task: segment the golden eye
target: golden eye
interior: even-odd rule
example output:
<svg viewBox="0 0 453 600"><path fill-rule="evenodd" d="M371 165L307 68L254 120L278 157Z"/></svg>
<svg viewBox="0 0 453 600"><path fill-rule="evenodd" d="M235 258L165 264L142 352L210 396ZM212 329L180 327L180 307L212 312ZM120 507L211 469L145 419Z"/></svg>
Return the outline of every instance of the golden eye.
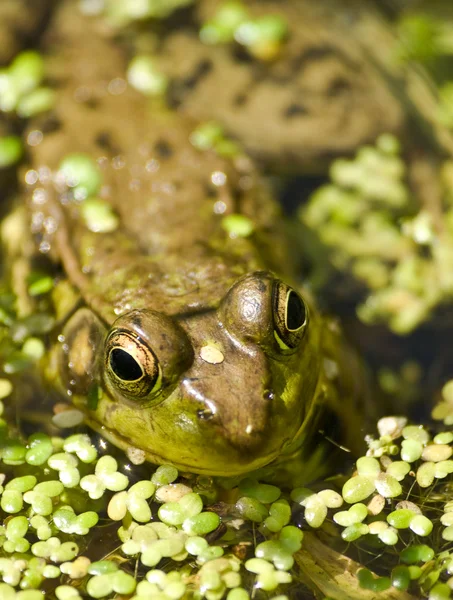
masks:
<svg viewBox="0 0 453 600"><path fill-rule="evenodd" d="M105 367L111 382L123 393L139 398L144 397L156 392L160 389L162 381L161 368L155 355L149 347L139 338L124 330L113 330L106 340L105 353Z"/></svg>
<svg viewBox="0 0 453 600"><path fill-rule="evenodd" d="M274 335L279 345L282 350L294 350L298 345L304 336L307 328L308 318L308 309L304 301L296 291L281 281L278 281L274 283L273 296Z"/></svg>

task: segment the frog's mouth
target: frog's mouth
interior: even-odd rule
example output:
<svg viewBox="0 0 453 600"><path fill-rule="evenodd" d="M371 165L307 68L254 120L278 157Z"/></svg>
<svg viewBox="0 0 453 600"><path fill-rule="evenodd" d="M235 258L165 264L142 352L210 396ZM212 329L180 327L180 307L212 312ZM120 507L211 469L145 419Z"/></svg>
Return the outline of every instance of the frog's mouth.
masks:
<svg viewBox="0 0 453 600"><path fill-rule="evenodd" d="M268 454L259 456L251 460L245 457L243 463L231 461L226 458L222 464L218 463L214 466L196 462L190 459L191 457L183 455L183 449L178 447L178 455L182 460L177 460L163 456L153 451L146 450L138 447L128 438L111 429L91 418L86 413L85 422L88 426L114 445L124 451L134 464L138 464L144 462L148 462L159 465L166 464L171 464L179 470L193 473L203 475L223 477L232 477L241 476L266 466L276 460L281 453L277 450ZM200 456L209 457L209 450L206 448L200 448Z"/></svg>

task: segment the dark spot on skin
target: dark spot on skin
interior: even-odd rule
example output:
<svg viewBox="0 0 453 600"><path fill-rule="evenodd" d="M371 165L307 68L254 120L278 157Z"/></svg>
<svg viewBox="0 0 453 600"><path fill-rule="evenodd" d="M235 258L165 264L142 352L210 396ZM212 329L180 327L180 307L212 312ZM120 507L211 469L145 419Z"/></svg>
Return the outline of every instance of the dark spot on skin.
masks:
<svg viewBox="0 0 453 600"><path fill-rule="evenodd" d="M218 189L211 184L209 183L205 183L204 187L206 196L207 198L216 199L218 196Z"/></svg>
<svg viewBox="0 0 453 600"><path fill-rule="evenodd" d="M85 101L84 104L84 105L93 110L98 109L100 105L100 101L96 98L91 97Z"/></svg>
<svg viewBox="0 0 453 600"><path fill-rule="evenodd" d="M356 71L358 67L357 63L348 56L342 52L340 48L326 44L322 46L314 46L304 49L300 54L295 57L291 63L291 69L293 73L299 71L313 62L328 59L332 59L343 63L352 71Z"/></svg>
<svg viewBox="0 0 453 600"><path fill-rule="evenodd" d="M345 92L350 90L351 86L350 82L342 77L340 77L335 79L329 87L328 92L328 96L333 97L338 96Z"/></svg>
<svg viewBox="0 0 453 600"><path fill-rule="evenodd" d="M200 81L210 73L213 67L213 62L209 59L202 59L197 65L195 69L193 74L186 80L186 88L190 89L194 88Z"/></svg>
<svg viewBox="0 0 453 600"><path fill-rule="evenodd" d="M159 157L159 158L164 159L170 158L173 155L173 151L170 145L167 141L163 140L159 140L155 145L155 150Z"/></svg>
<svg viewBox="0 0 453 600"><path fill-rule="evenodd" d="M299 117L307 114L308 112L306 108L301 104L297 103L292 103L285 109L283 113L283 117L286 119L290 119L295 117Z"/></svg>
<svg viewBox="0 0 453 600"><path fill-rule="evenodd" d="M236 45L231 48L233 57L236 62L247 63L253 63L254 61L253 57L251 55L246 49L239 45Z"/></svg>
<svg viewBox="0 0 453 600"><path fill-rule="evenodd" d="M175 79L171 80L167 89L166 100L169 108L175 110L179 108L183 104L184 98L184 92L181 88L180 82Z"/></svg>
<svg viewBox="0 0 453 600"><path fill-rule="evenodd" d="M142 317L139 311L136 311L131 321L133 328L137 329L141 329L143 321L142 322Z"/></svg>
<svg viewBox="0 0 453 600"><path fill-rule="evenodd" d="M262 64L256 63L250 64L251 77L254 83L257 84L268 79L274 79L278 80L278 76L274 73L269 72L268 66Z"/></svg>
<svg viewBox="0 0 453 600"><path fill-rule="evenodd" d="M243 106L247 103L248 99L248 95L245 93L237 93L233 99L233 105L238 107Z"/></svg>
<svg viewBox="0 0 453 600"><path fill-rule="evenodd" d="M300 70L305 64L331 56L337 54L337 48L327 45L322 46L311 46L302 50L293 60L291 64L294 70Z"/></svg>
<svg viewBox="0 0 453 600"><path fill-rule="evenodd" d="M64 76L58 77L47 76L46 78L46 82L49 87L53 89L59 89L67 85L69 81L70 78L68 76Z"/></svg>
<svg viewBox="0 0 453 600"><path fill-rule="evenodd" d="M42 123L39 127L43 134L53 133L61 129L62 125L61 121L57 117L56 115L50 115L44 119Z"/></svg>
<svg viewBox="0 0 453 600"><path fill-rule="evenodd" d="M259 292L261 293L265 293L267 288L266 284L263 281L259 280L257 282L257 287Z"/></svg>
<svg viewBox="0 0 453 600"><path fill-rule="evenodd" d="M105 131L100 133L99 133L95 140L96 144L103 149L107 151L113 155L119 154L119 150L117 146L112 142L112 138L109 132Z"/></svg>
<svg viewBox="0 0 453 600"><path fill-rule="evenodd" d="M171 108L176 108L182 104L186 96L190 91L194 90L199 83L210 73L213 67L213 62L209 59L201 59L195 66L192 72L188 75L186 77L173 79L170 83L167 94L167 101Z"/></svg>

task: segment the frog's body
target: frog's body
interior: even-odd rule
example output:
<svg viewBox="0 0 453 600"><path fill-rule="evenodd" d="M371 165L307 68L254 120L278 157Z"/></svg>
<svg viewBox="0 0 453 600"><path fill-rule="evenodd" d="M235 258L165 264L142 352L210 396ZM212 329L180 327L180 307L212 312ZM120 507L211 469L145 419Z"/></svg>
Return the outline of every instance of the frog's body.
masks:
<svg viewBox="0 0 453 600"><path fill-rule="evenodd" d="M33 242L31 254L46 254L64 274L54 293L69 283L77 300L54 306L59 320L58 338L47 365L47 373L85 414L88 423L117 445L157 464L168 462L188 471L218 475L238 475L276 462L285 463L294 481L307 480L326 468L326 455L336 447L324 436L353 445L358 442L363 400L359 363L343 343L335 321L320 316L305 292L300 297L293 287L294 267L282 234L280 213L244 155L231 160L194 149L189 139L194 124L171 112L151 110L146 100L124 83L121 53L96 30L96 23L72 13L75 5L68 1L60 10L49 38L59 49L50 74L57 84L58 100L54 113L31 129L43 131L43 139L29 148L32 162L25 176ZM103 180L99 195L118 217L118 226L107 232L92 231L83 216L83 199L58 170L62 158L76 152L96 159ZM254 233L248 237L231 237L222 226L224 216L238 212L254 221Z"/></svg>
<svg viewBox="0 0 453 600"><path fill-rule="evenodd" d="M197 119L215 119L224 125L228 132L241 142L250 154L265 164L268 169L286 172L311 173L326 170L333 158L354 152L357 147L373 141L381 132L390 132L400 135L407 131L407 109L402 98L394 93L391 74L382 69L379 56L374 56L367 47L367 36L380 35L379 18L373 0L324 0L316 2L309 0L247 0L243 4L251 19L277 15L287 24L288 34L281 51L272 61L253 60L235 44L206 45L200 42L197 30L190 22L167 35L159 49L159 65L170 78L168 98L172 106ZM195 24L209 22L226 2L222 0L199 0L195 6ZM371 22L374 28L368 31Z"/></svg>

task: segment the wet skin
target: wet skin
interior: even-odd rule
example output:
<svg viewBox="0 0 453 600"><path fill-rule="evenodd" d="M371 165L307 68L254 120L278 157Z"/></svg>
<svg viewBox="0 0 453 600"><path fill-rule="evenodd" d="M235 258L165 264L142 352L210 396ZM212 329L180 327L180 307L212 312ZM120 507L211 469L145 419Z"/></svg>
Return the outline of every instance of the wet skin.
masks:
<svg viewBox="0 0 453 600"><path fill-rule="evenodd" d="M293 480L307 479L322 471L327 455L334 447L323 435L353 445L361 422L362 383L357 360L345 345L335 321L320 315L306 292L295 286L293 261L286 245L279 211L246 156L224 159L210 151L200 152L189 143L194 124L181 116L155 107L125 84L122 53L97 31L97 22L78 16L71 1L60 8L48 38L48 50L58 56L51 64L59 98L54 112L31 128L43 132L43 140L29 148L31 159L25 187L32 240L29 246L30 259L40 254L50 259L60 278L53 295L58 322L55 344L46 365L46 375L84 412L88 423L114 443L129 452L156 463L171 463L183 470L216 475L238 475L269 465L284 465ZM118 217L119 227L106 233L91 231L81 212L82 201L57 171L62 157L80 151L97 161L102 179L100 195ZM246 238L229 235L222 225L225 216L236 212L253 220L254 232Z"/></svg>

